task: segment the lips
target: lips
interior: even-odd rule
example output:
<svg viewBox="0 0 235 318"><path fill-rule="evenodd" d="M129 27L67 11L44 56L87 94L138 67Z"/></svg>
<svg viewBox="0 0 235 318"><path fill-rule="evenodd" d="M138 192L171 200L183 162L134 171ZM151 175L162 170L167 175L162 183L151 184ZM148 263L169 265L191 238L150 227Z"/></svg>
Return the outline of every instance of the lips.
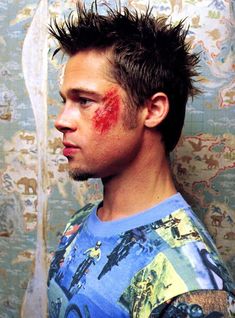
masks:
<svg viewBox="0 0 235 318"><path fill-rule="evenodd" d="M65 142L63 142L63 144L65 147L63 150L63 155L67 157L69 157L73 156L79 151L79 147L71 143Z"/></svg>

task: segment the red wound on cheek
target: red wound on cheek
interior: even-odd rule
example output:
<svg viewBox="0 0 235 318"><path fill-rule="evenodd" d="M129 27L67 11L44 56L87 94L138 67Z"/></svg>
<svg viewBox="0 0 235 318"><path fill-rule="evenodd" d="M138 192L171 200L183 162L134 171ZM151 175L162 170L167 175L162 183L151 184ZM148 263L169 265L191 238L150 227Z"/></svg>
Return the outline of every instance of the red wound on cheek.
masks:
<svg viewBox="0 0 235 318"><path fill-rule="evenodd" d="M117 121L120 107L120 97L115 89L112 89L106 93L103 99L103 106L96 110L95 114L93 118L93 122L96 129L101 133L107 132Z"/></svg>

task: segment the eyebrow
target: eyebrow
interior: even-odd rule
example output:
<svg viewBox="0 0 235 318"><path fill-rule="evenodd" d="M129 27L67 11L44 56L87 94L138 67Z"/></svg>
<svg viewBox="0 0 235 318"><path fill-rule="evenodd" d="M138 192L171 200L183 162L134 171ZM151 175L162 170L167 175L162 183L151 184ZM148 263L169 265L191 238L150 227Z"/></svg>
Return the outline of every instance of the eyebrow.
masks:
<svg viewBox="0 0 235 318"><path fill-rule="evenodd" d="M84 94L87 95L91 96L95 98L102 98L102 95L94 91L81 88L76 88L72 89L69 89L66 94L68 97L73 99L79 97ZM64 93L63 95L62 91L59 91L60 96L64 99L66 99Z"/></svg>

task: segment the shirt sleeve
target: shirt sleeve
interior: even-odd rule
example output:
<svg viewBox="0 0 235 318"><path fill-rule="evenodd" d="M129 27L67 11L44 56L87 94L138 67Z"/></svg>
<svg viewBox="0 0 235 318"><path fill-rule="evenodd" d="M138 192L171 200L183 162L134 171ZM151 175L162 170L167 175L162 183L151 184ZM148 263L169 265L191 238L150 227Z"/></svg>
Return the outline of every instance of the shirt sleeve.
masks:
<svg viewBox="0 0 235 318"><path fill-rule="evenodd" d="M151 313L149 318L195 318L193 317L202 318L220 318L235 317L235 295L222 290L218 290L208 291L202 290L200 291L195 291L186 293L176 297L170 300L155 308Z"/></svg>

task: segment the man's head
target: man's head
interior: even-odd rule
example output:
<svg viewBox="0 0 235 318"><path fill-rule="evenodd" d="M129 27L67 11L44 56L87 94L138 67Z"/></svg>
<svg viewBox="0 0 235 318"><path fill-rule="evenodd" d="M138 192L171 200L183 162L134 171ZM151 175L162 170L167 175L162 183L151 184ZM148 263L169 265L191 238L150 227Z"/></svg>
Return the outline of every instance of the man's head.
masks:
<svg viewBox="0 0 235 318"><path fill-rule="evenodd" d="M101 241L97 241L95 247L95 249L99 249L102 244Z"/></svg>
<svg viewBox="0 0 235 318"><path fill-rule="evenodd" d="M122 87L127 94L129 102L129 121L135 126L135 119L136 109L142 107L156 92L162 92L166 94L169 100L169 111L166 117L156 128L162 135L166 151L171 152L177 143L181 133L185 115L185 108L188 97L194 95L198 90L194 87L193 76L197 75L195 70L198 60L198 55L189 53L189 47L185 40L187 33L183 28L182 22L175 26L168 25L164 18L154 19L151 15L151 11L141 15L129 12L126 7L123 12L108 9L106 16L99 15L94 4L89 10L78 7L78 16L76 20L71 14L61 27L56 23L50 27L50 32L59 42L59 47L55 53L60 49L71 57L80 52L88 51L107 52L110 58L111 72L110 76Z"/></svg>

